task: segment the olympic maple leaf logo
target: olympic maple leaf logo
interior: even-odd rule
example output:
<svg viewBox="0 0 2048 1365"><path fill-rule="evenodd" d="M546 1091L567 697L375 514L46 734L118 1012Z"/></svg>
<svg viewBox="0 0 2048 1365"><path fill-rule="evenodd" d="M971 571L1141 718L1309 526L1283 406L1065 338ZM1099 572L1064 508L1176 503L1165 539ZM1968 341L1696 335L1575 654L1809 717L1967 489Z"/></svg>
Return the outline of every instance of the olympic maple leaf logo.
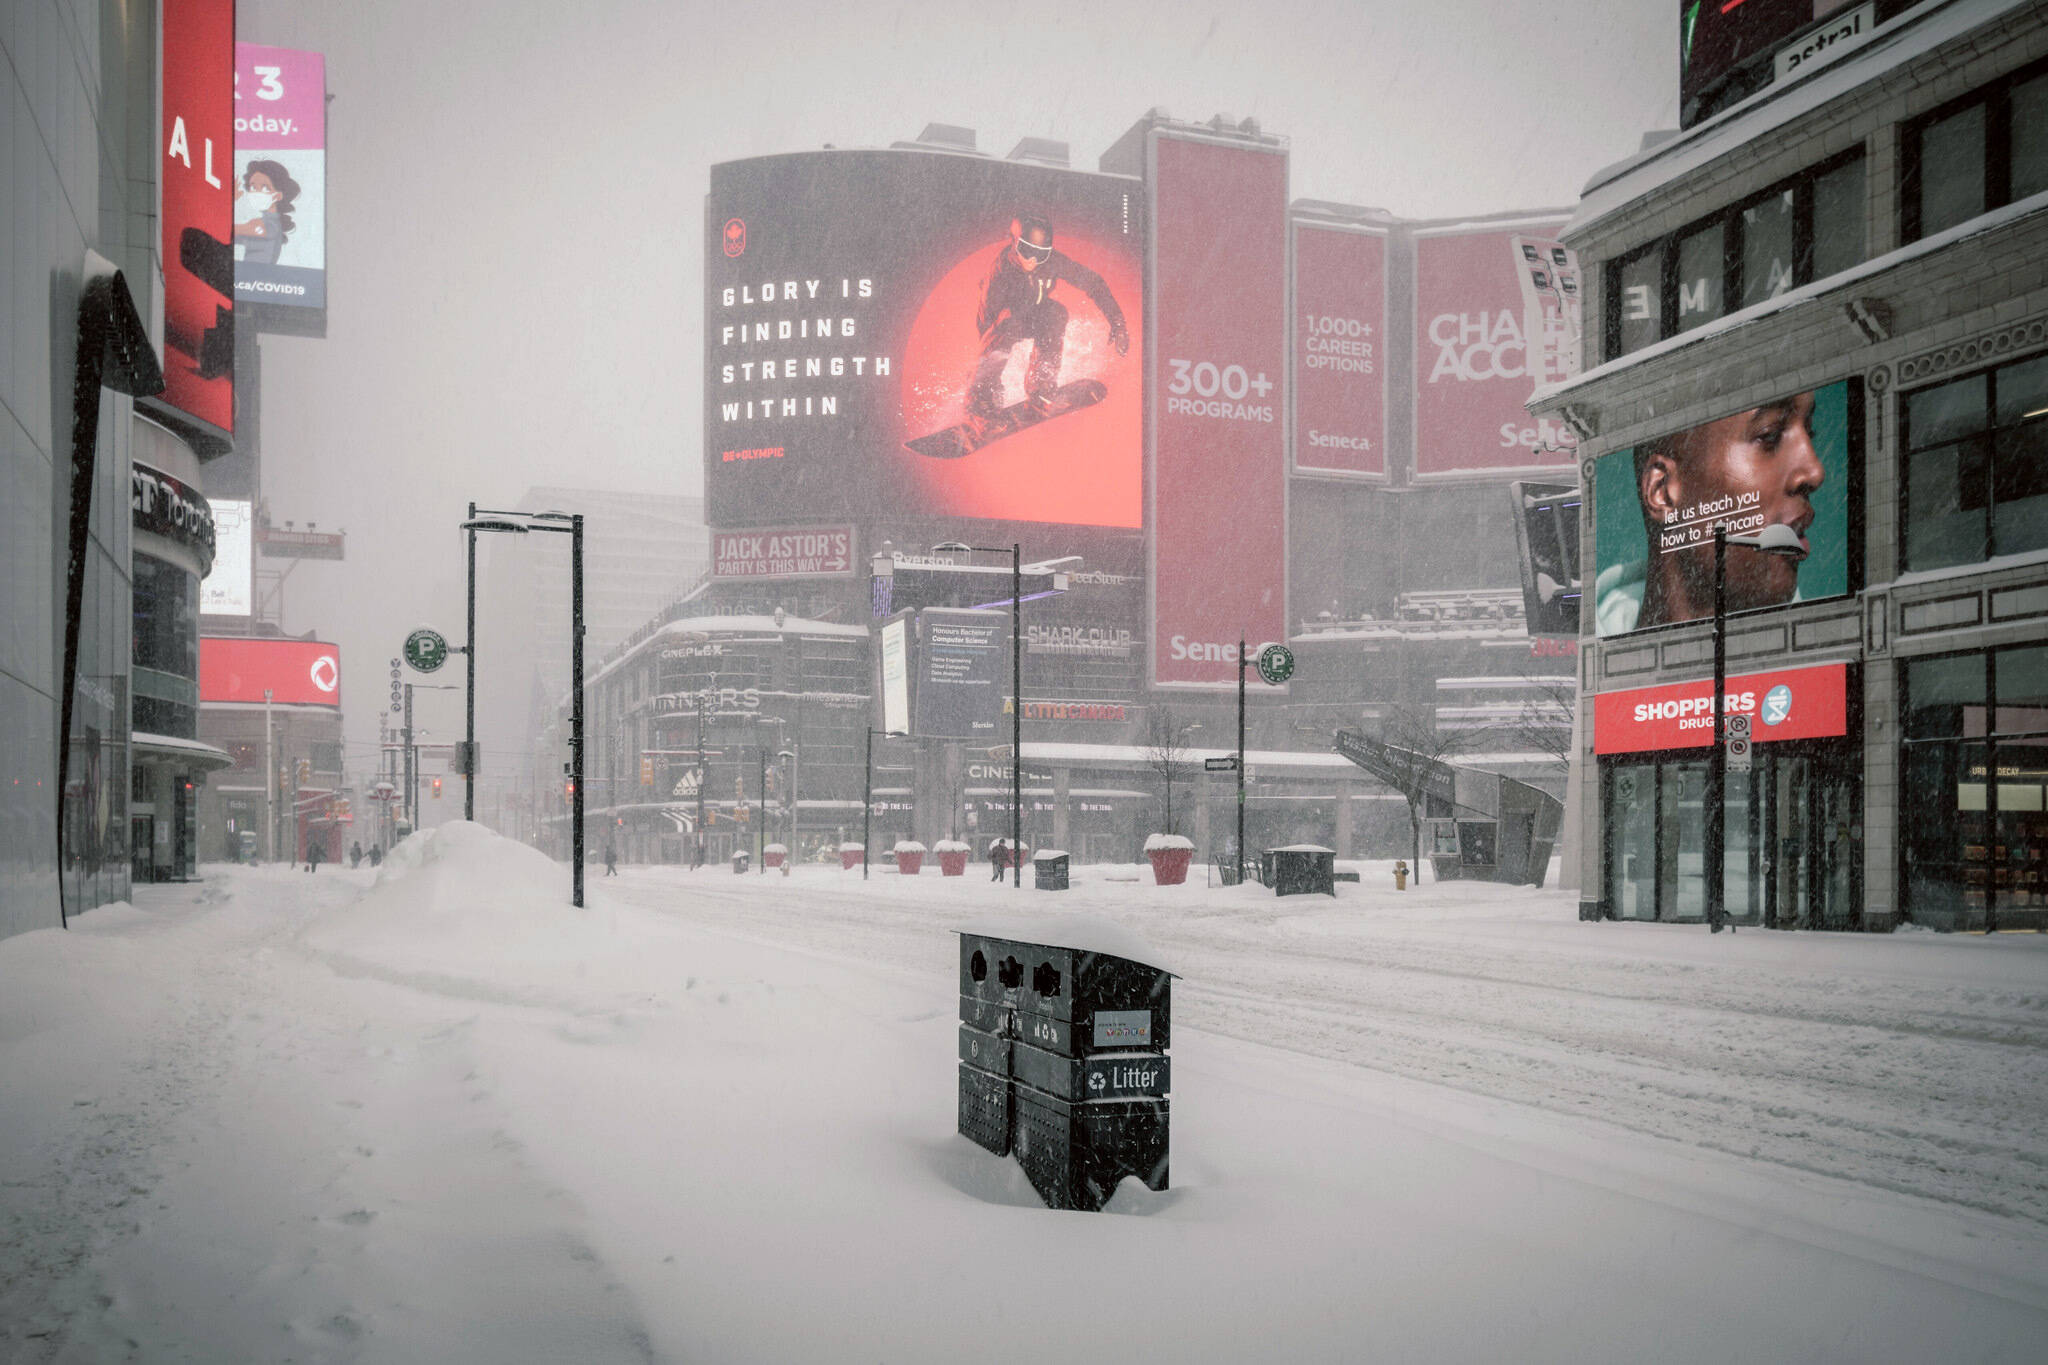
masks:
<svg viewBox="0 0 2048 1365"><path fill-rule="evenodd" d="M723 229L723 242L725 254L730 258L736 258L743 254L746 248L747 234L746 226L742 218L734 217L726 222Z"/></svg>

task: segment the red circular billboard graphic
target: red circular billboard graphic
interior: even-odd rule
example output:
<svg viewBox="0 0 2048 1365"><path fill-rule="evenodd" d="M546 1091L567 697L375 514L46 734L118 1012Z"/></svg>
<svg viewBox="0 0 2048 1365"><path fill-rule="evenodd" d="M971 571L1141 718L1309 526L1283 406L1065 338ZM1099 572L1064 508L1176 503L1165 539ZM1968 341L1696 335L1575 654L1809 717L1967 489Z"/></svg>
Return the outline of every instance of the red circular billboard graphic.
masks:
<svg viewBox="0 0 2048 1365"><path fill-rule="evenodd" d="M1143 525L1142 381L1142 286L1139 262L1131 250L1061 233L1056 248L1100 275L1123 311L1131 344L1123 356L1111 344L1109 322L1081 290L1069 286L1057 295L1069 313L1059 383L1095 380L1108 390L1101 401L992 442L962 459L938 460L899 450L934 512L969 517L1135 528ZM902 430L907 438L939 430L963 421L965 395L983 344L975 323L985 280L1009 238L991 238L955 263L925 297L905 341L900 392ZM1031 343L1016 345L1004 372L1004 403L1022 402Z"/></svg>
<svg viewBox="0 0 2048 1365"><path fill-rule="evenodd" d="M323 654L314 660L309 669L309 677L314 687L323 693L331 694L337 690L339 682L338 662L332 654Z"/></svg>
<svg viewBox="0 0 2048 1365"><path fill-rule="evenodd" d="M745 221L737 216L727 220L723 227L723 244L725 255L730 258L737 258L745 252L747 241L747 231Z"/></svg>

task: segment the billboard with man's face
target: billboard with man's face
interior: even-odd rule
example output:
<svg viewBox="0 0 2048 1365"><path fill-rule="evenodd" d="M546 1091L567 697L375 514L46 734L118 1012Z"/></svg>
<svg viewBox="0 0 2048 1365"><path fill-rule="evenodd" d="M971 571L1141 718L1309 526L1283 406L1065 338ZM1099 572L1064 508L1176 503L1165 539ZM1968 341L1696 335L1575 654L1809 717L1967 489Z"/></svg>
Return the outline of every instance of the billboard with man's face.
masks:
<svg viewBox="0 0 2048 1365"><path fill-rule="evenodd" d="M706 204L705 462L708 521L726 529L889 515L961 517L1129 528L1142 526L1143 197L1133 180L937 152L821 151L715 165Z"/></svg>
<svg viewBox="0 0 2048 1365"><path fill-rule="evenodd" d="M1752 535L1773 524L1787 525L1799 536L1805 552L1790 558L1739 545L1726 550L1725 597L1729 613L1839 595L1849 591L1849 524L1853 396L1849 380L1791 395L1600 457L1595 469L1596 621L1600 636L1711 617L1715 601L1713 526L1725 522L1731 535Z"/></svg>

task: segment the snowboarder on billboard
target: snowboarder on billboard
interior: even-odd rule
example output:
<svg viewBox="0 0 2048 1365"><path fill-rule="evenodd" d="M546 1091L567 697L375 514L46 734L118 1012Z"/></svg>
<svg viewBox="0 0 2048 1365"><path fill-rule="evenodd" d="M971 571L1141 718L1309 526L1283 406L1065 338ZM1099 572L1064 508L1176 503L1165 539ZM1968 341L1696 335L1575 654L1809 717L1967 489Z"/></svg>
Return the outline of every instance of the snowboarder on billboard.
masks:
<svg viewBox="0 0 2048 1365"><path fill-rule="evenodd" d="M1070 313L1053 295L1060 281L1067 281L1086 294L1109 323L1111 343L1119 355L1128 354L1129 338L1123 311L1101 275L1054 247L1054 228L1046 215L1027 211L1012 218L1009 242L1002 248L985 282L976 320L982 348L965 396L966 420L955 426L905 443L912 451L937 458L958 458L1045 420L1100 402L1107 394L1107 386L1093 379L1061 385L1059 380ZM1003 375L1015 347L1023 341L1031 344L1023 402L1004 405Z"/></svg>

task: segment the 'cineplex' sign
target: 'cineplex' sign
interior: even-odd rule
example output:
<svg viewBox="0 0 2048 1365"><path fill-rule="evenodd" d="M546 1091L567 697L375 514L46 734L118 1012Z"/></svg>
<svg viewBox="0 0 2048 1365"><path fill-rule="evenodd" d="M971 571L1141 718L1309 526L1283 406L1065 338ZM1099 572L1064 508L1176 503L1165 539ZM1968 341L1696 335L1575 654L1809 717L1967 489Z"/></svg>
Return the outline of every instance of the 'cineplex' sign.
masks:
<svg viewBox="0 0 2048 1365"><path fill-rule="evenodd" d="M1725 679L1726 714L1750 716L1753 741L1759 743L1840 736L1847 733L1847 664L1834 664L1742 675ZM1712 746L1713 734L1713 684L1708 680L1599 694L1594 697L1595 750L1602 755Z"/></svg>

